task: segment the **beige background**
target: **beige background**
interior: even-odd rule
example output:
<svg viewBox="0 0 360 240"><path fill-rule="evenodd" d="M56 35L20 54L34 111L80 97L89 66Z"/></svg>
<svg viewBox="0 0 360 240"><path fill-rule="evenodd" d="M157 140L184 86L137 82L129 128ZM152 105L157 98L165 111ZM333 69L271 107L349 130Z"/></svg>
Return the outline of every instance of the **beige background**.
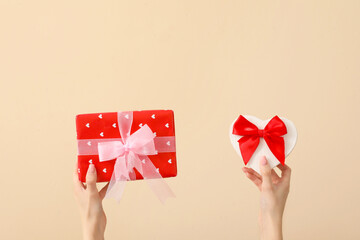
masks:
<svg viewBox="0 0 360 240"><path fill-rule="evenodd" d="M50 1L0 0L0 58L1 154L0 239L81 239L80 221L72 190L72 173L76 156L75 115L79 113L143 109L174 109L176 117L178 177L166 180L178 196L163 206L143 182L128 183L120 206L110 199L104 203L108 219L106 239L172 239L258 239L257 217L258 209L258 192L240 170L243 165L230 144L228 137L228 125L240 114L250 114L266 119L276 114L289 118L296 124L299 133L298 144L286 161L293 169L292 185L284 220L284 232L286 239L360 239L359 147L360 91L360 1L354 1L152 1Z"/></svg>

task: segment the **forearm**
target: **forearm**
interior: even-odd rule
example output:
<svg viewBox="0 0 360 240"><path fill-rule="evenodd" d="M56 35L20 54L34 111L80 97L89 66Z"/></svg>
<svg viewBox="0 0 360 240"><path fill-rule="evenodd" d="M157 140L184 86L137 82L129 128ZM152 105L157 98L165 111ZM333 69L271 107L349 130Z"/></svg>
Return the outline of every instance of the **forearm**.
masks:
<svg viewBox="0 0 360 240"><path fill-rule="evenodd" d="M281 216L277 217L271 216L262 216L260 213L260 217L259 221L261 234L261 240L283 240L282 231L282 218Z"/></svg>
<svg viewBox="0 0 360 240"><path fill-rule="evenodd" d="M86 226L83 227L83 239L86 240L104 240L104 232L102 231L96 225L92 227Z"/></svg>
<svg viewBox="0 0 360 240"><path fill-rule="evenodd" d="M84 231L84 240L104 240L104 238L103 234L97 233L91 233L87 232L85 233Z"/></svg>

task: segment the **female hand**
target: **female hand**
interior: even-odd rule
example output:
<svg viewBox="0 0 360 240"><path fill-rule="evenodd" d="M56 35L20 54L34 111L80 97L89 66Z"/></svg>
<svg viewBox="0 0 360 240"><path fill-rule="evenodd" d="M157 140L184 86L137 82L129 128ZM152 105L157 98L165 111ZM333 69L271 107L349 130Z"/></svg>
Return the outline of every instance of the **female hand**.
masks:
<svg viewBox="0 0 360 240"><path fill-rule="evenodd" d="M99 192L96 185L97 177L96 169L94 165L90 164L87 172L86 179L86 185L79 181L76 167L73 177L74 183L74 188L75 196L79 205L83 228L83 235L85 240L100 240L104 239L104 235L106 224L106 216L102 206L102 201L104 198L108 185L104 186Z"/></svg>
<svg viewBox="0 0 360 240"><path fill-rule="evenodd" d="M275 240L282 240L282 219L286 201L289 192L290 184L291 169L286 165L284 166L280 164L277 166L281 171L281 177L279 177L275 171L270 167L265 156L263 156L260 162L260 167L261 175L256 172L252 169L244 167L243 170L247 177L257 186L260 191L260 209L259 222L261 233L261 239L264 240L270 239Z"/></svg>

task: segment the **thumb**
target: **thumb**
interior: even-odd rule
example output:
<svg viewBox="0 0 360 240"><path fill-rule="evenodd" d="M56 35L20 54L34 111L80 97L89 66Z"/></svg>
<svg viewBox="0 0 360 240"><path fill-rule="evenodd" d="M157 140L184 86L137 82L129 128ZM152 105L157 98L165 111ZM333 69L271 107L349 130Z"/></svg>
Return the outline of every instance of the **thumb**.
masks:
<svg viewBox="0 0 360 240"><path fill-rule="evenodd" d="M97 182L97 175L96 170L94 164L90 164L87 172L86 179L87 189L91 192L89 193L96 192L97 194L96 180Z"/></svg>
<svg viewBox="0 0 360 240"><path fill-rule="evenodd" d="M262 177L262 189L271 189L272 187L271 170L271 168L265 156L263 156L260 161L260 170Z"/></svg>

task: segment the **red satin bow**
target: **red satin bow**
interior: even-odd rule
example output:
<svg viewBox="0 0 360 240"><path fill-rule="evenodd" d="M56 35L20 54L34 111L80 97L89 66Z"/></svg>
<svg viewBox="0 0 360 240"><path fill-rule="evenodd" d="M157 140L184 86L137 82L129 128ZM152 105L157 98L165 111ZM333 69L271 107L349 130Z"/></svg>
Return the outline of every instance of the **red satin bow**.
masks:
<svg viewBox="0 0 360 240"><path fill-rule="evenodd" d="M260 137L263 137L269 148L274 155L280 162L283 166L285 163L285 145L284 140L282 136L286 134L287 130L285 125L283 121L277 116L273 117L268 123L263 130L260 129L241 115L235 122L233 128L233 134L243 136L238 141L240 148L242 157L245 164L246 165L255 151L258 146L260 141Z"/></svg>

